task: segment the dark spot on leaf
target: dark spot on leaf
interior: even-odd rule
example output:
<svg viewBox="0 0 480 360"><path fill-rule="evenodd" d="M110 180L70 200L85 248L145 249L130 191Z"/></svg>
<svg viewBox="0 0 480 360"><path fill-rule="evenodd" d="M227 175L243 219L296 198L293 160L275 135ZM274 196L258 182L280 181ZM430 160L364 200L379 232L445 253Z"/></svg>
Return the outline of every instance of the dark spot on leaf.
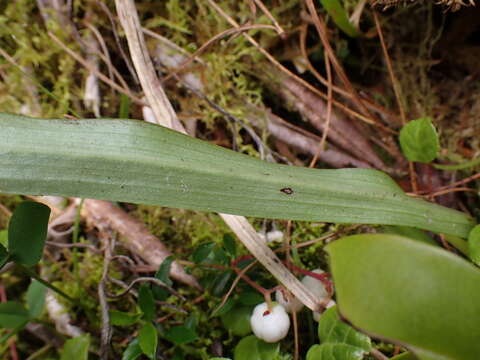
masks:
<svg viewBox="0 0 480 360"><path fill-rule="evenodd" d="M290 195L294 193L293 189L289 187L286 187L279 190L285 194Z"/></svg>

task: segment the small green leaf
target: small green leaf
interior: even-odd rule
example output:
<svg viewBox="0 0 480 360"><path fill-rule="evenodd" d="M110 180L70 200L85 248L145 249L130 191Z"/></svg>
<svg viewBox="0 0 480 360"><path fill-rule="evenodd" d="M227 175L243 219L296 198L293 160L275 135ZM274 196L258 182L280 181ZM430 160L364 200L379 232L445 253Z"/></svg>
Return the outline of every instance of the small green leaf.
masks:
<svg viewBox="0 0 480 360"><path fill-rule="evenodd" d="M381 228L383 228L383 232L388 233L399 235L415 240L416 240L433 245L438 246L438 244L424 231L416 228L403 226L385 226Z"/></svg>
<svg viewBox="0 0 480 360"><path fill-rule="evenodd" d="M215 243L211 242L207 242L209 243L204 243L198 246L195 250L192 256L193 260L196 264L200 264L205 262L210 259L208 258L213 258L213 250L215 246Z"/></svg>
<svg viewBox="0 0 480 360"><path fill-rule="evenodd" d="M242 338L234 350L234 360L276 360L279 355L279 343L267 343L259 339L253 335Z"/></svg>
<svg viewBox="0 0 480 360"><path fill-rule="evenodd" d="M87 335L83 335L67 340L64 345L63 349L61 352L61 356L60 360L73 360L71 359L80 360L88 360L88 352L90 344L90 337L87 333Z"/></svg>
<svg viewBox="0 0 480 360"><path fill-rule="evenodd" d="M0 245L2 245L6 248L8 245L8 230L0 230Z"/></svg>
<svg viewBox="0 0 480 360"><path fill-rule="evenodd" d="M389 359L392 360L420 360L410 352L404 352Z"/></svg>
<svg viewBox="0 0 480 360"><path fill-rule="evenodd" d="M321 4L332 18L336 25L345 33L351 37L358 37L360 34L358 30L352 25L346 12L339 0L320 0Z"/></svg>
<svg viewBox="0 0 480 360"><path fill-rule="evenodd" d="M476 264L480 266L480 225L476 225L472 230L469 235L468 238L468 253L471 260Z"/></svg>
<svg viewBox="0 0 480 360"><path fill-rule="evenodd" d="M47 289L47 287L36 280L32 279L27 291L26 298L27 305L29 313L31 318L36 318L40 316L44 308Z"/></svg>
<svg viewBox="0 0 480 360"><path fill-rule="evenodd" d="M0 303L0 327L5 328L12 329L20 326L25 323L29 321L30 317L28 311L24 308L22 304L11 301L7 301L9 302Z"/></svg>
<svg viewBox="0 0 480 360"><path fill-rule="evenodd" d="M430 117L410 121L401 129L399 138L401 147L404 154L408 160L417 162L428 163L435 159L440 148L438 135Z"/></svg>
<svg viewBox="0 0 480 360"><path fill-rule="evenodd" d="M225 234L223 237L223 244L228 254L233 258L237 257L236 256L237 251L236 246L236 242L235 238L231 235L229 234Z"/></svg>
<svg viewBox="0 0 480 360"><path fill-rule="evenodd" d="M172 281L169 277L171 267L173 260L174 262L174 257L172 256L167 256L161 264L155 275L155 277L167 285L170 286L174 283Z"/></svg>
<svg viewBox="0 0 480 360"><path fill-rule="evenodd" d="M138 304L140 308L144 315L144 319L148 321L154 320L155 316L155 301L151 290L148 284L142 284L139 289Z"/></svg>
<svg viewBox="0 0 480 360"><path fill-rule="evenodd" d="M212 286L212 294L215 296L221 296L225 293L227 289L226 287L233 274L233 270L227 270L217 275Z"/></svg>
<svg viewBox="0 0 480 360"><path fill-rule="evenodd" d="M33 202L23 202L17 206L9 222L8 241L8 249L14 261L21 264L30 266L35 264L41 259L47 234L47 230L50 213L50 208L44 204Z"/></svg>
<svg viewBox="0 0 480 360"><path fill-rule="evenodd" d="M111 325L118 326L129 326L135 324L141 318L141 314L136 314L124 312L114 310L110 310L109 313L110 321Z"/></svg>
<svg viewBox="0 0 480 360"><path fill-rule="evenodd" d="M10 257L8 252L6 248L1 244L0 245L0 269L7 263Z"/></svg>
<svg viewBox="0 0 480 360"><path fill-rule="evenodd" d="M138 338L134 338L129 344L123 353L122 358L122 360L134 360L136 359L143 354L143 352L139 344Z"/></svg>
<svg viewBox="0 0 480 360"><path fill-rule="evenodd" d="M325 343L327 344L315 345L312 346L307 353L306 360L359 360L363 359L364 355L363 350L357 347L351 345L339 343Z"/></svg>
<svg viewBox="0 0 480 360"><path fill-rule="evenodd" d="M245 336L251 332L250 319L252 312L252 307L243 306L237 307L221 316L221 320L225 328L231 331L234 335L239 336Z"/></svg>
<svg viewBox="0 0 480 360"><path fill-rule="evenodd" d="M244 305L256 305L263 302L264 301L264 297L259 293L255 291L248 291L248 290L242 292L239 297L239 302Z"/></svg>
<svg viewBox="0 0 480 360"><path fill-rule="evenodd" d="M152 323L148 322L140 329L138 337L139 345L142 351L145 355L151 359L155 358L158 341L158 335L156 329Z"/></svg>
<svg viewBox="0 0 480 360"><path fill-rule="evenodd" d="M194 330L184 325L178 325L180 326L175 326L171 328L165 333L164 337L168 340L177 345L184 344L197 340L198 336Z"/></svg>
<svg viewBox="0 0 480 360"><path fill-rule="evenodd" d="M357 331L347 324L341 321L335 305L325 311L320 318L318 326L318 334L321 343L342 343L354 346L366 352L371 352L371 341L368 336Z"/></svg>
<svg viewBox="0 0 480 360"><path fill-rule="evenodd" d="M215 309L215 310L211 315L211 317L214 317L221 316L228 312L232 309L236 302L233 298L229 297L225 302L219 309Z"/></svg>

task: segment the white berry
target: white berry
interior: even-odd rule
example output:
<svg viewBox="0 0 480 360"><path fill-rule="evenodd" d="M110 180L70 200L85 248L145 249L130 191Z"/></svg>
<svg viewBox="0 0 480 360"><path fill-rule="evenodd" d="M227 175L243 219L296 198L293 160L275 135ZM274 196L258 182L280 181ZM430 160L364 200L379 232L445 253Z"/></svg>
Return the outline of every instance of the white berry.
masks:
<svg viewBox="0 0 480 360"><path fill-rule="evenodd" d="M276 290L275 294L275 298L278 303L283 306L288 313L296 312L300 311L303 307L303 304L293 295L289 293L286 292L288 291L282 288L283 289L277 290Z"/></svg>
<svg viewBox="0 0 480 360"><path fill-rule="evenodd" d="M313 277L309 276L305 276L302 280L303 285L309 289L317 299L318 302L323 302L328 299L329 295L327 290L323 282ZM324 271L320 269L316 269L312 271L313 273L320 274L324 273Z"/></svg>
<svg viewBox="0 0 480 360"><path fill-rule="evenodd" d="M256 306L250 319L252 330L256 337L268 343L273 343L282 339L287 335L290 325L290 320L288 315L286 312L284 307L274 302L270 310L265 302Z"/></svg>

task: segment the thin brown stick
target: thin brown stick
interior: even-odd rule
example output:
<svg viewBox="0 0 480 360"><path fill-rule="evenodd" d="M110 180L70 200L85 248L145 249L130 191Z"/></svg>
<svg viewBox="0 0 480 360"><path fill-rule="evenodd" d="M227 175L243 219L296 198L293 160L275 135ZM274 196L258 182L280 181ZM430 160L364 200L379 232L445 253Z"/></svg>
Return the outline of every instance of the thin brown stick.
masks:
<svg viewBox="0 0 480 360"><path fill-rule="evenodd" d="M328 86L328 90L327 88L328 93L327 108L326 119L324 129L322 136L321 141L317 150L316 154L312 160L309 167L314 167L317 161L319 155L321 151L325 150L326 141L330 127L330 125L332 114L333 91L332 86L332 76L331 72L330 61L327 55L327 50L324 51L325 65L327 74Z"/></svg>
<svg viewBox="0 0 480 360"><path fill-rule="evenodd" d="M308 89L325 99L327 99L327 95L322 92L303 79L294 74L275 59L271 54L258 44L256 40L246 33L241 34L268 59L276 68L288 76L293 78ZM377 126L384 131L392 134L396 134L396 132L385 126L376 122L376 121L351 109L339 102L334 101L333 104L347 114L366 123ZM237 28L241 26L236 21L227 14L212 0L207 0L210 5L233 26Z"/></svg>
<svg viewBox="0 0 480 360"><path fill-rule="evenodd" d="M313 0L305 0L306 4L323 45L329 57L336 72L345 86L348 91L352 94L352 100L357 106L361 112L362 112L371 119L377 124L380 124L378 120L375 119L365 105L355 89L348 78L342 66L338 60L331 46L328 38L327 29L325 24L321 16L317 12Z"/></svg>
<svg viewBox="0 0 480 360"><path fill-rule="evenodd" d="M125 89L119 85L112 81L106 76L99 71L96 70L95 67L82 57L74 52L69 48L57 37L49 31L48 34L65 52L81 64L87 69L94 74L101 80L116 90L132 99L132 101L140 105L145 105L145 102L131 93L128 89Z"/></svg>
<svg viewBox="0 0 480 360"><path fill-rule="evenodd" d="M272 22L278 33L280 37L284 36L285 32L284 30L277 21L268 9L262 2L261 0L254 0L257 5L264 13Z"/></svg>
<svg viewBox="0 0 480 360"><path fill-rule="evenodd" d="M446 189L454 188L458 186L463 185L470 182L480 178L480 173L478 173L471 176L461 180L448 185L447 185L434 189L434 192L437 192ZM429 194L429 191L420 191L414 194L410 194L408 195L428 194Z"/></svg>
<svg viewBox="0 0 480 360"><path fill-rule="evenodd" d="M106 236L105 239L103 267L102 277L98 285L98 292L99 302L101 310L101 316L102 326L101 330L100 353L100 358L103 360L108 360L109 351L112 333L112 329L110 324L109 307L106 295L106 283L108 275L108 271L111 260L112 255L112 251L115 245L115 241L113 238L111 242L108 236Z"/></svg>
<svg viewBox="0 0 480 360"><path fill-rule="evenodd" d="M179 65L177 69L171 70L169 74L162 79L163 82L165 82L183 70L192 62L198 57L209 47L216 42L228 36L237 34L248 30L255 29L271 29L276 30L274 26L268 25L264 25L261 24L257 25L246 25L236 28L228 29L214 36L208 40L203 44L192 54L184 61Z"/></svg>

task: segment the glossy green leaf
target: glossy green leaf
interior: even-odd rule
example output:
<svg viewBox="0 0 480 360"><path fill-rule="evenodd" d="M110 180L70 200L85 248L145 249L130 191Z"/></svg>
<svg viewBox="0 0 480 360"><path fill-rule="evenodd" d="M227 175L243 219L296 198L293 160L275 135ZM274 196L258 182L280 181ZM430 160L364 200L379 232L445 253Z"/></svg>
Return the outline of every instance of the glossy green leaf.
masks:
<svg viewBox="0 0 480 360"><path fill-rule="evenodd" d="M227 285L232 277L234 273L233 270L227 270L217 275L214 281L212 288L212 294L215 296L221 296L228 290Z"/></svg>
<svg viewBox="0 0 480 360"><path fill-rule="evenodd" d="M433 245L438 246L438 244L427 234L423 231L415 228L402 226L384 226L381 232L394 234L410 238L411 239L416 240Z"/></svg>
<svg viewBox="0 0 480 360"><path fill-rule="evenodd" d="M204 243L199 245L195 250L192 255L193 262L197 263L195 264L200 264L206 262L210 263L210 261L213 257L213 250L215 246L215 243L211 242L207 242L209 243Z"/></svg>
<svg viewBox="0 0 480 360"><path fill-rule="evenodd" d="M135 339L131 341L125 350L122 355L122 360L134 360L136 359L143 354L143 352L139 344L138 338L135 338Z"/></svg>
<svg viewBox="0 0 480 360"><path fill-rule="evenodd" d="M229 234L225 234L223 237L223 244L228 254L234 258L236 257L237 251L236 246L236 242L235 238L231 235Z"/></svg>
<svg viewBox="0 0 480 360"><path fill-rule="evenodd" d="M368 336L357 331L341 320L338 314L336 306L333 306L325 311L320 318L318 326L318 334L321 344L328 343L342 343L354 346L366 352L370 352L372 347L370 338Z"/></svg>
<svg viewBox="0 0 480 360"><path fill-rule="evenodd" d="M157 331L152 323L148 322L140 329L138 337L139 345L143 353L144 354L151 359L155 359L156 352L158 341L158 336Z"/></svg>
<svg viewBox="0 0 480 360"><path fill-rule="evenodd" d="M212 314L211 313L211 317L214 317L221 316L230 311L234 306L236 304L236 300L235 300L231 297L230 296L220 308L216 308Z"/></svg>
<svg viewBox="0 0 480 360"><path fill-rule="evenodd" d="M276 360L279 355L279 343L267 343L259 339L253 335L251 335L241 339L235 347L234 352L234 360Z"/></svg>
<svg viewBox="0 0 480 360"><path fill-rule="evenodd" d="M155 277L167 285L170 286L174 283L172 281L169 277L171 266L174 260L174 256L167 256L161 264L155 275Z"/></svg>
<svg viewBox="0 0 480 360"><path fill-rule="evenodd" d="M45 304L45 300L47 291L47 287L36 280L32 279L27 291L26 298L27 305L29 313L31 318L36 318L40 316L44 308Z"/></svg>
<svg viewBox="0 0 480 360"><path fill-rule="evenodd" d="M454 165L432 164L435 168L443 170L450 170L450 171L466 169L472 167L474 167L480 165L480 157L477 157L473 159L463 163Z"/></svg>
<svg viewBox="0 0 480 360"><path fill-rule="evenodd" d="M88 360L88 352L90 344L90 337L87 333L87 335L83 335L70 339L65 342L63 350L61 352L61 356L60 360L73 360L71 359L80 360Z"/></svg>
<svg viewBox="0 0 480 360"><path fill-rule="evenodd" d="M180 326L175 326L171 328L165 333L164 337L168 340L177 345L184 344L197 340L198 336L194 330L187 326L183 325L178 325Z"/></svg>
<svg viewBox="0 0 480 360"><path fill-rule="evenodd" d="M399 138L401 147L404 154L408 160L417 162L428 163L435 159L440 149L438 135L434 126L430 118L422 118L410 121L401 129Z"/></svg>
<svg viewBox="0 0 480 360"><path fill-rule="evenodd" d="M404 344L421 360L440 359L471 360L477 359L480 352L480 270L460 257L442 249L396 235L376 234L366 234L346 237L329 244L326 248L331 260L331 269L335 286L339 311L354 326L369 334Z"/></svg>
<svg viewBox="0 0 480 360"><path fill-rule="evenodd" d="M357 347L346 344L336 343L326 343L319 345L313 345L307 353L306 360L359 360L363 359L364 355L363 350Z"/></svg>
<svg viewBox="0 0 480 360"><path fill-rule="evenodd" d="M111 325L118 326L130 326L134 324L140 320L141 316L141 314L137 314L124 312L114 310L110 310L109 313L110 321Z"/></svg>
<svg viewBox="0 0 480 360"><path fill-rule="evenodd" d="M9 222L8 241L8 249L13 260L18 263L25 265L34 265L41 259L47 234L47 230L50 213L50 208L44 204L33 202L23 202L17 206ZM0 180L0 189L2 185L2 180Z"/></svg>
<svg viewBox="0 0 480 360"><path fill-rule="evenodd" d="M1 245L6 248L8 245L8 230L0 230L0 245Z"/></svg>
<svg viewBox="0 0 480 360"><path fill-rule="evenodd" d="M0 303L0 328L5 328L12 329L22 325L26 323L30 318L28 311L24 308L22 304L11 301L7 301L9 302Z"/></svg>
<svg viewBox="0 0 480 360"><path fill-rule="evenodd" d="M239 302L244 305L256 305L263 302L264 301L264 297L259 292L255 291L251 291L247 290L248 291L243 291L239 296Z"/></svg>
<svg viewBox="0 0 480 360"><path fill-rule="evenodd" d="M187 136L159 126L139 121L98 119L80 120L44 120L0 113L0 192L23 194L61 195L149 204L206 211L212 211L249 216L325 222L403 225L460 236L466 238L473 225L471 219L463 213L407 196L391 178L382 172L370 169L321 170L267 163Z"/></svg>
<svg viewBox="0 0 480 360"><path fill-rule="evenodd" d="M332 18L336 25L345 33L351 37L356 37L360 35L359 31L356 29L350 21L348 16L345 10L339 0L320 0L321 4Z"/></svg>
<svg viewBox="0 0 480 360"><path fill-rule="evenodd" d="M245 336L251 332L250 319L252 312L252 308L247 306L240 306L224 314L221 318L223 326L237 336Z"/></svg>
<svg viewBox="0 0 480 360"><path fill-rule="evenodd" d="M480 225L478 225L473 228L468 237L468 254L470 258L475 264L480 265Z"/></svg>
<svg viewBox="0 0 480 360"><path fill-rule="evenodd" d="M148 321L154 320L155 316L155 309L156 311L155 301L151 290L149 284L144 283L139 287L138 304L144 315L144 319Z"/></svg>

